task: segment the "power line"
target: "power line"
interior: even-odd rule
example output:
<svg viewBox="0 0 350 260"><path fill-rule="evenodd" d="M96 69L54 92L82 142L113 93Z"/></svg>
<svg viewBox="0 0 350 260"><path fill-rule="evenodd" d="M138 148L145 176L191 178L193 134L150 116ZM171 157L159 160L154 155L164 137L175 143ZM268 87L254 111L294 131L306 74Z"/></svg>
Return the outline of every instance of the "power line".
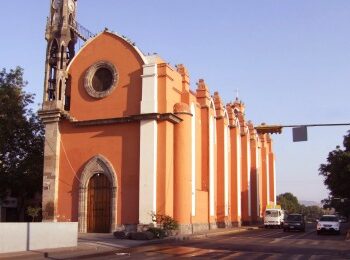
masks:
<svg viewBox="0 0 350 260"><path fill-rule="evenodd" d="M281 127L309 127L324 126L343 126L350 125L350 123L338 123L334 124L311 124L295 125L281 125Z"/></svg>

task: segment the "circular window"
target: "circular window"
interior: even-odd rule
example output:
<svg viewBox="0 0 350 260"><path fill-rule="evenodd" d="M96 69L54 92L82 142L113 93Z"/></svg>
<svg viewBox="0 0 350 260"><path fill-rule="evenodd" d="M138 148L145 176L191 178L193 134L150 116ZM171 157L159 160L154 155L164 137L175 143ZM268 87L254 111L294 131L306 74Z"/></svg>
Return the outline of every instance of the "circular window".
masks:
<svg viewBox="0 0 350 260"><path fill-rule="evenodd" d="M102 98L110 94L116 86L118 81L118 74L116 69L114 65L106 61L100 61L89 68L86 74L85 79L85 88L90 96L97 98Z"/></svg>
<svg viewBox="0 0 350 260"><path fill-rule="evenodd" d="M108 90L112 85L113 83L113 75L111 71L109 69L105 68L99 68L95 73L92 79L92 87L93 87L95 91L99 91L99 92Z"/></svg>

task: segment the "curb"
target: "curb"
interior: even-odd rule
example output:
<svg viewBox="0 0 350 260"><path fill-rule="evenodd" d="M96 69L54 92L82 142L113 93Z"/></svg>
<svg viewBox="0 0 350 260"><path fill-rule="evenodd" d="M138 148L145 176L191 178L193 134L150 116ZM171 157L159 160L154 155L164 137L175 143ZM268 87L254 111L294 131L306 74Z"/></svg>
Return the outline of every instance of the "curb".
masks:
<svg viewBox="0 0 350 260"><path fill-rule="evenodd" d="M251 230L257 230L260 228L257 226L253 226L255 227L248 227L233 229L227 229L223 230L217 229L211 232L199 234L178 235L176 236L166 238L165 240L183 241L186 240L205 239L205 238L214 237L222 235L227 235L237 233L245 232Z"/></svg>

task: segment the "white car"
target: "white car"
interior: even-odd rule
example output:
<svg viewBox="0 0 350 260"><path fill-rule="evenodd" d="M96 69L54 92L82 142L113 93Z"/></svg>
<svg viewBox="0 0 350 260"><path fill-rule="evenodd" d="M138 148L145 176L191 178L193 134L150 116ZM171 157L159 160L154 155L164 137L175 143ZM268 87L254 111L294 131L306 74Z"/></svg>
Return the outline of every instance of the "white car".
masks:
<svg viewBox="0 0 350 260"><path fill-rule="evenodd" d="M317 225L317 233L318 235L322 233L323 232L335 232L336 234L340 234L340 222L338 217L334 215L324 215L318 220Z"/></svg>

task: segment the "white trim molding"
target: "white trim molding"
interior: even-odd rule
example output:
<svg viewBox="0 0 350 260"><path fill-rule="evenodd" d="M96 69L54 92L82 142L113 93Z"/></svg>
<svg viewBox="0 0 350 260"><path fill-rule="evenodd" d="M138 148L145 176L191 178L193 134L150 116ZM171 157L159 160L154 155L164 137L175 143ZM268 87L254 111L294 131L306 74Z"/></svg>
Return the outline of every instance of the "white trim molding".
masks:
<svg viewBox="0 0 350 260"><path fill-rule="evenodd" d="M140 170L139 205L139 224L148 224L153 223L151 214L156 212L157 184L157 122L153 120L142 120L141 123L141 131L140 136L141 140L140 155Z"/></svg>
<svg viewBox="0 0 350 260"><path fill-rule="evenodd" d="M256 210L258 218L260 215L260 189L261 189L259 181L260 175L261 174L260 171L261 170L260 165L260 156L259 147L256 147L255 151L256 153ZM258 144L258 141L255 142Z"/></svg>
<svg viewBox="0 0 350 260"><path fill-rule="evenodd" d="M250 218L251 214L251 149L250 140L249 131L247 134L247 179L248 197L248 215Z"/></svg>
<svg viewBox="0 0 350 260"><path fill-rule="evenodd" d="M157 159L158 153L157 149L158 141L158 135L157 120L142 120L140 123L140 152L139 193L139 224L149 224L153 222L151 213L156 213L157 205L156 206L157 194ZM157 64L155 63L143 65L142 86L141 114L153 113L157 113L158 109L158 83Z"/></svg>
<svg viewBox="0 0 350 260"><path fill-rule="evenodd" d="M277 197L276 192L276 167L275 160L273 160L273 170L274 186L274 194L273 192L274 196L274 204L277 204L276 197Z"/></svg>
<svg viewBox="0 0 350 260"><path fill-rule="evenodd" d="M241 176L242 172L241 163L242 157L241 144L240 127L237 128L238 133L236 134L237 142L236 140L237 148L237 213L238 217L241 217Z"/></svg>
<svg viewBox="0 0 350 260"><path fill-rule="evenodd" d="M152 113L157 113L158 109L158 81L157 68L157 64L153 63L152 64L148 64L143 66L142 85L142 93L141 110L141 114Z"/></svg>
<svg viewBox="0 0 350 260"><path fill-rule="evenodd" d="M270 170L269 157L267 152L266 155L266 159L265 157L266 163L266 192L267 192L266 196L267 200L267 204L271 203L270 202L270 177L269 179L270 175Z"/></svg>
<svg viewBox="0 0 350 260"><path fill-rule="evenodd" d="M213 128L215 127L214 116L210 115L209 120L209 209L210 215L211 217L215 215L215 200L214 202L215 197L214 196L215 192L214 187L215 189L214 180L214 149L215 135L214 137L215 132Z"/></svg>
<svg viewBox="0 0 350 260"><path fill-rule="evenodd" d="M191 149L192 151L191 156L192 160L191 169L192 174L191 175L191 185L192 183L191 192L192 208L191 212L192 216L196 216L196 115L195 106L193 102L191 105L191 111L192 115L191 122L191 145L192 145Z"/></svg>
<svg viewBox="0 0 350 260"><path fill-rule="evenodd" d="M229 214L229 148L230 138L229 127L225 125L224 132L224 206L225 216L228 216Z"/></svg>

